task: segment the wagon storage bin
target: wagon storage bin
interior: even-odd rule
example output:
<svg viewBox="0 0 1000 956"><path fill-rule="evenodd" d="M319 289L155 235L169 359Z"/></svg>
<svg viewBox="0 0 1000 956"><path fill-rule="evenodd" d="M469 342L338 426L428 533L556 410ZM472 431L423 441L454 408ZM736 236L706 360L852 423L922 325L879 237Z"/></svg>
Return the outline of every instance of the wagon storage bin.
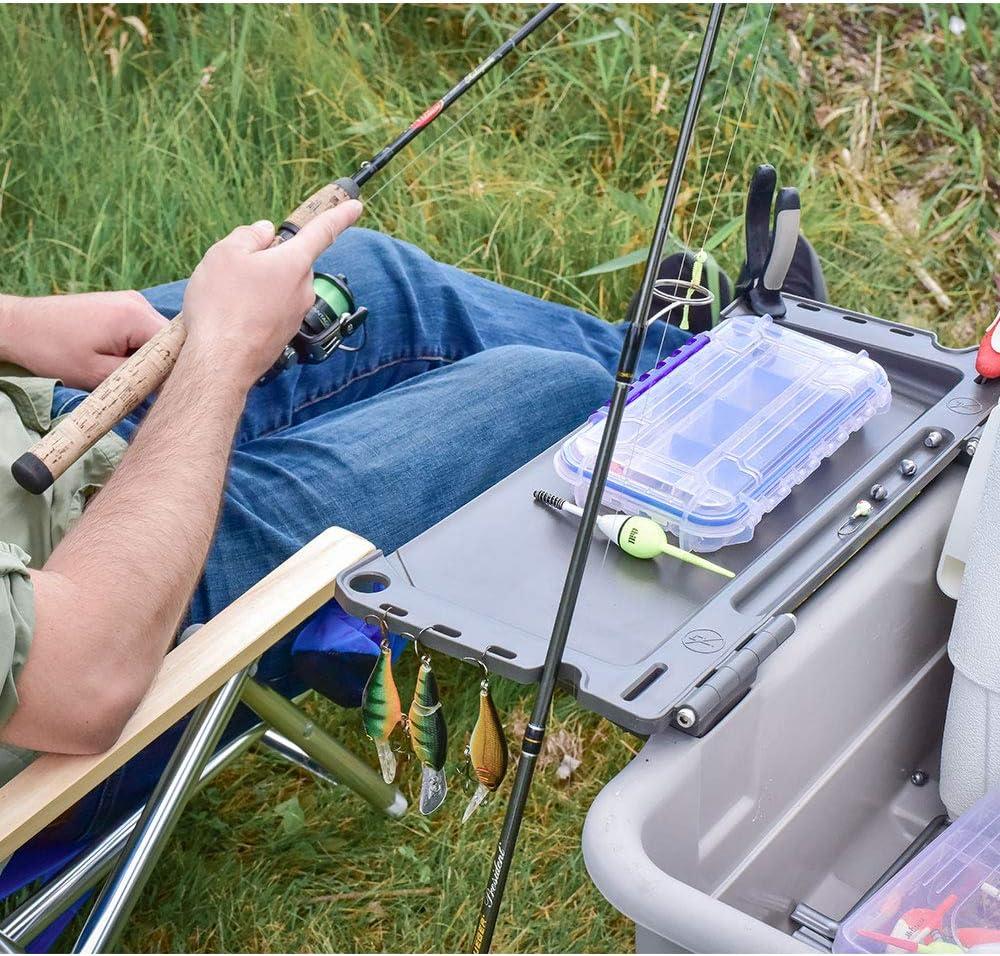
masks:
<svg viewBox="0 0 1000 956"><path fill-rule="evenodd" d="M965 469L953 465L901 516L799 608L797 632L769 660L748 696L705 737L693 738L673 730L652 736L632 763L607 784L589 811L582 838L591 879L612 904L636 923L637 951L810 952L807 945L792 938L791 911L800 900L839 920L934 817L944 811L937 792L938 758L950 677L946 646L954 605L934 584L934 571ZM917 788L908 778L918 767L931 775L929 784Z"/></svg>

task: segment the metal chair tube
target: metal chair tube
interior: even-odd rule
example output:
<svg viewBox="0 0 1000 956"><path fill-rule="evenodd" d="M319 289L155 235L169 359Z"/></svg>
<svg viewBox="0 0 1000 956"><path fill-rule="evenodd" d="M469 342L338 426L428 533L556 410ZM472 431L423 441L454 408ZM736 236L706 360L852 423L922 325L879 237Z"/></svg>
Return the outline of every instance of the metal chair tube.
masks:
<svg viewBox="0 0 1000 956"><path fill-rule="evenodd" d="M96 953L112 947L122 925L130 914L154 866L237 703L248 674L248 668L228 680L224 686L196 708L180 742L146 807L117 868L103 889L78 939L75 952Z"/></svg>

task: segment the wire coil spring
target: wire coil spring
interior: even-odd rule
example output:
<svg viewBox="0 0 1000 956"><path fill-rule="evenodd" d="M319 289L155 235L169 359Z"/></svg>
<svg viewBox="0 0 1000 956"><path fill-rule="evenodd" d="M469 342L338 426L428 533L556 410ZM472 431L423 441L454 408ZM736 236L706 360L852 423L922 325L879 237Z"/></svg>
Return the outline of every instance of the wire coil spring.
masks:
<svg viewBox="0 0 1000 956"><path fill-rule="evenodd" d="M652 293L653 297L667 303L664 307L650 316L646 321L647 327L662 318L669 316L675 309L687 306L709 306L715 301L715 295L707 288L695 281L679 278L656 279Z"/></svg>

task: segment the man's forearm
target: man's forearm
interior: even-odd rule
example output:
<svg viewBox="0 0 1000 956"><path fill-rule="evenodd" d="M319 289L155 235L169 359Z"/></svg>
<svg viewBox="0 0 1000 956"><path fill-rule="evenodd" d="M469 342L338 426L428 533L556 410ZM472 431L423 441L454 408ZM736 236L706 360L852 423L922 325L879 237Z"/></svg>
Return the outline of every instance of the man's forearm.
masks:
<svg viewBox="0 0 1000 956"><path fill-rule="evenodd" d="M111 480L51 556L45 569L78 577L86 584L104 584L96 590L141 618L141 628L157 635L162 629L171 632L177 626L199 576L214 533L234 432L246 398L243 386L213 368L198 355L183 354ZM149 656L157 661L163 654L153 649ZM140 594L142 607L137 609L135 598Z"/></svg>
<svg viewBox="0 0 1000 956"><path fill-rule="evenodd" d="M23 333L21 328L22 322L23 305L27 300L10 295L0 294L0 362L7 362L19 364L19 346Z"/></svg>
<svg viewBox="0 0 1000 956"><path fill-rule="evenodd" d="M298 232L294 241L274 246L275 226L264 221L235 229L208 250L191 277L184 294L188 338L176 366L114 476L40 570L33 572L35 624L28 660L15 679L19 705L0 733L0 740L31 749L94 753L111 745L148 688L193 591L212 540L233 436L249 386L265 373L301 325L302 317L314 301L313 266L317 256L361 214L361 204L351 199L318 215ZM156 332L133 324L88 344L96 363L88 374L77 377L84 385L106 378L108 368ZM27 368L74 383L43 356ZM153 311L137 293L123 293L129 306ZM35 333L26 342L46 341Z"/></svg>
<svg viewBox="0 0 1000 956"><path fill-rule="evenodd" d="M51 667L94 682L91 693L113 695L102 699L102 713L119 708L127 715L144 693L161 662L197 582L213 536L234 432L245 400L245 386L238 376L229 376L196 352L184 352L114 475L34 578L37 620L32 652L17 684L23 703L2 733L7 741L36 749L56 749L49 741L55 728L66 727L58 699L40 700L57 696L45 687ZM85 730L80 747L86 749L89 738ZM113 681L113 690L96 686Z"/></svg>

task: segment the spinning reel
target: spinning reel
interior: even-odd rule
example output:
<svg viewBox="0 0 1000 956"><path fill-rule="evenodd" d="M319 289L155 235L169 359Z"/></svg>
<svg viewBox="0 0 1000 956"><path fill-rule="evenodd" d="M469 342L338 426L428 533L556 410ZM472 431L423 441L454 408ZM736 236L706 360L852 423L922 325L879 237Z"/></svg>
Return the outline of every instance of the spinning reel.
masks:
<svg viewBox="0 0 1000 956"><path fill-rule="evenodd" d="M271 368L259 381L262 385L296 364L318 364L326 360L339 348L354 352L363 346L364 340L356 346L346 347L342 342L363 326L368 316L368 309L356 305L345 276L314 272L313 285L316 299L304 317L299 330Z"/></svg>

